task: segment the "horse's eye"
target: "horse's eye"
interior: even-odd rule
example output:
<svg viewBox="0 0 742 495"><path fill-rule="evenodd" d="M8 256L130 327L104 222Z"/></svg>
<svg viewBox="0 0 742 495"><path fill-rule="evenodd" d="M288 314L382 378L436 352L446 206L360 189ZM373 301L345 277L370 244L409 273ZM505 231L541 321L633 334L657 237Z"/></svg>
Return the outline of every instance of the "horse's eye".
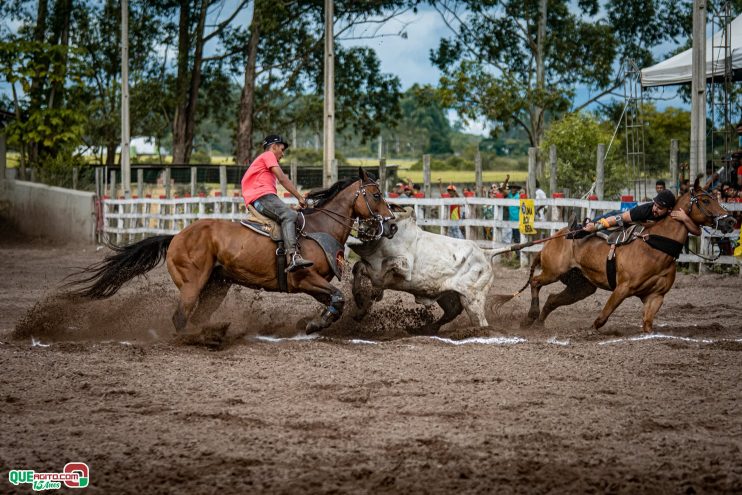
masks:
<svg viewBox="0 0 742 495"><path fill-rule="evenodd" d="M378 201L379 200L380 200L382 196L381 195L380 193L374 193L373 195L374 199Z"/></svg>

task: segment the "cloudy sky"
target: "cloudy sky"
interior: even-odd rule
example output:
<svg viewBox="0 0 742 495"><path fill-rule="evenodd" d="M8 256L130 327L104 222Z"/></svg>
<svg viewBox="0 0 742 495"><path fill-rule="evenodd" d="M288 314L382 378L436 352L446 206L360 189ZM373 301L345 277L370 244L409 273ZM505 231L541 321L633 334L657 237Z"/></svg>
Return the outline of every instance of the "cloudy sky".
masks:
<svg viewBox="0 0 742 495"><path fill-rule="evenodd" d="M381 71L399 76L403 91L416 83L436 85L441 74L431 63L429 59L431 50L437 47L441 39L452 34L437 11L427 6L418 9L417 13L408 12L386 23L378 32L374 32L375 25L364 30L356 30L352 36L369 38L373 33L378 36L368 39L343 39L339 42L346 46L367 46L374 49L381 62ZM658 95L661 99L656 102L659 108L670 106L686 106L676 98L675 88L667 88ZM673 47L668 44L657 48L656 58L662 59ZM485 131L483 123L470 123L468 130L472 132L481 133ZM237 0L226 0L222 15L229 15ZM578 88L576 102L584 101L588 96L587 88ZM236 21L249 24L251 15L251 9L242 13ZM0 91L8 91L7 85L0 83ZM408 35L403 38L397 34L403 30ZM451 113L450 118L455 119L455 114Z"/></svg>
<svg viewBox="0 0 742 495"><path fill-rule="evenodd" d="M415 83L437 85L441 72L430 63L430 50L437 48L440 40L451 35L450 29L446 26L439 13L430 7L422 7L415 13L409 12L389 22L382 32L390 35L372 39L340 41L344 46L367 46L374 49L381 62L382 72L398 75L404 91ZM668 106L687 107L677 96L676 88L670 87L653 92L657 107L662 109ZM655 58L662 61L666 54L675 48L672 43L666 43L656 48ZM486 125L481 122L471 122L468 127L468 132L479 133L486 133ZM576 88L576 105L590 97L588 88ZM403 29L407 34L406 38L390 34L397 33ZM456 119L456 113L448 114L452 120Z"/></svg>

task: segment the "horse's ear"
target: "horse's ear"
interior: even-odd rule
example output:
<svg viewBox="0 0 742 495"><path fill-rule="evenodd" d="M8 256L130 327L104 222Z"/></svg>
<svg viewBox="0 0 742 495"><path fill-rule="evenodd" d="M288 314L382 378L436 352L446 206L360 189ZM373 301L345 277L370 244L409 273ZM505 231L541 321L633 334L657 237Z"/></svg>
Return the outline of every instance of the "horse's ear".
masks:
<svg viewBox="0 0 742 495"><path fill-rule="evenodd" d="M363 168L359 166L358 172L359 174L359 178L363 179L364 181L368 179L368 176L366 172Z"/></svg>
<svg viewBox="0 0 742 495"><path fill-rule="evenodd" d="M388 203L388 205L391 211L395 213L400 213L405 211L405 208L395 203Z"/></svg>
<svg viewBox="0 0 742 495"><path fill-rule="evenodd" d="M700 180L703 176L703 174L698 174L694 182L693 186L693 190L697 192L697 191L701 191L700 182Z"/></svg>

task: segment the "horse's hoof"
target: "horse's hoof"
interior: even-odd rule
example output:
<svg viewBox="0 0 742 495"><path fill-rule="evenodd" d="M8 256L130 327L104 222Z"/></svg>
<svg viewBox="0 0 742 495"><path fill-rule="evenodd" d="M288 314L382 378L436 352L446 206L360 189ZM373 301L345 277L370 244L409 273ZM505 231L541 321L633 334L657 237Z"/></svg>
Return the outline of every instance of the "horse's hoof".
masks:
<svg viewBox="0 0 742 495"><path fill-rule="evenodd" d="M306 326L305 331L307 335L311 335L312 334L320 331L326 327L323 326L319 323L315 321L310 321Z"/></svg>
<svg viewBox="0 0 742 495"><path fill-rule="evenodd" d="M520 328L522 329L529 328L533 326L536 320L531 318L527 318L520 321Z"/></svg>

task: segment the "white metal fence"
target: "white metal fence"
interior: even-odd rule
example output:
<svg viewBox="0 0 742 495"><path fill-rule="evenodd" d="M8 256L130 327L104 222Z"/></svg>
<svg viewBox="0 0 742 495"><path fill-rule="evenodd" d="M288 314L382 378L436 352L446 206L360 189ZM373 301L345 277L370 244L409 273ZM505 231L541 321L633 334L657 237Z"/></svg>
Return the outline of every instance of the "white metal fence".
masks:
<svg viewBox="0 0 742 495"><path fill-rule="evenodd" d="M202 196L197 197L171 198L103 199L101 203L102 221L98 223L100 233L118 244L130 242L150 235L175 234L196 220L210 218L237 221L245 217L246 211L242 197ZM520 205L517 199L494 199L477 197L445 198L400 198L391 199L398 205L411 206L415 209L418 225L436 229L444 235L451 228L461 228L466 238L473 240L482 247L497 248L508 246L503 241L509 230L518 228L518 222L505 220L505 208ZM566 226L568 214L576 214L578 219L592 218L606 212L620 209L620 201L597 201L563 198L533 200L537 211L543 208L546 221L539 221L538 216L534 225L539 232L538 237L545 237ZM715 257L713 238L723 237L721 233L713 229L702 228L700 254L706 257ZM449 207L453 205L460 205L463 219L449 220ZM681 254L680 262L706 262L694 254ZM736 264L741 262L732 256L720 256L713 263ZM729 211L742 211L742 203L724 203ZM483 218L484 207L491 207L492 218ZM736 230L733 234L725 236L734 240L739 239L740 231ZM541 249L541 245L531 246L527 251L537 251ZM296 204L294 197L283 200L290 204Z"/></svg>

